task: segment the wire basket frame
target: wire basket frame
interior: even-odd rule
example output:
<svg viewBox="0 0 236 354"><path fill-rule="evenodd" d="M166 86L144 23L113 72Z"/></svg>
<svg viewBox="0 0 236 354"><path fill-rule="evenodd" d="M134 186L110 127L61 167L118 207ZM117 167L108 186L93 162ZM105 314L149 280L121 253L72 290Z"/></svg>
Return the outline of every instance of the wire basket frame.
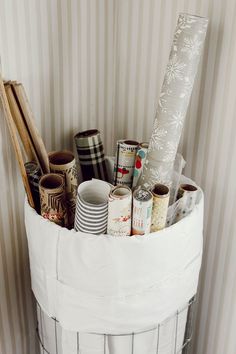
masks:
<svg viewBox="0 0 236 354"><path fill-rule="evenodd" d="M174 314L152 328L142 331L130 333L118 334L107 334L72 332L64 331L56 318L51 318L46 315L37 302L37 326L36 331L40 347L40 354L85 354L89 353L110 354L186 354L190 353L190 346L192 337L193 325L193 320L195 296L184 306L178 310ZM71 342L70 348L71 352L62 349L62 337L65 336L65 332L69 332L69 338ZM89 345L90 342L94 342L93 351Z"/></svg>

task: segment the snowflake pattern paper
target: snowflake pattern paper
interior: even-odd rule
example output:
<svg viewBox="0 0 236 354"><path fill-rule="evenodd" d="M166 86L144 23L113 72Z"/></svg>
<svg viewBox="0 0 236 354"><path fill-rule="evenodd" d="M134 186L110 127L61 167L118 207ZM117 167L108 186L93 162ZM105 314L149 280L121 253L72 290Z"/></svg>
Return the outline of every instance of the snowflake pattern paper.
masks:
<svg viewBox="0 0 236 354"><path fill-rule="evenodd" d="M185 118L191 95L194 82L203 48L208 22L207 18L186 14L180 14L178 20L167 66L160 96L155 120L148 150L147 157L139 183L140 184L152 187L156 183L163 183L170 185L172 176L173 166Z"/></svg>

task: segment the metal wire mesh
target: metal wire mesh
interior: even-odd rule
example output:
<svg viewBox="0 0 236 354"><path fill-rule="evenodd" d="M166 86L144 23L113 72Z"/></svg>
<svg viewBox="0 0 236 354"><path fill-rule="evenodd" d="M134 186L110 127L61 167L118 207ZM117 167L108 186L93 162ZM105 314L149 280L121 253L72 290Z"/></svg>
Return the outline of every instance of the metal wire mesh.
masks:
<svg viewBox="0 0 236 354"><path fill-rule="evenodd" d="M36 330L41 350L41 354L131 354L188 354L192 337L192 327L195 296L183 307L174 314L152 328L140 332L119 334L105 334L73 332L64 330L56 318L49 318L43 311L37 302L37 328Z"/></svg>

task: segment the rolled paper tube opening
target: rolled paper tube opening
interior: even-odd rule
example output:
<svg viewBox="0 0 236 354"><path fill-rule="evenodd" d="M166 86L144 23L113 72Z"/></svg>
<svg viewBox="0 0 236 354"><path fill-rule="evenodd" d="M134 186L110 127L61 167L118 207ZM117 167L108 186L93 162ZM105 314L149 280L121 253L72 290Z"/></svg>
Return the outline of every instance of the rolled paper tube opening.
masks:
<svg viewBox="0 0 236 354"><path fill-rule="evenodd" d="M136 141L130 140L124 140L124 144L137 146L140 144Z"/></svg>
<svg viewBox="0 0 236 354"><path fill-rule="evenodd" d="M31 162L26 162L25 165L25 167L27 174L32 174L38 171L39 169L39 167L37 163L33 161L29 161Z"/></svg>
<svg viewBox="0 0 236 354"><path fill-rule="evenodd" d="M149 145L150 144L146 142L142 142L141 144L140 142L140 146L143 148L144 148L148 149Z"/></svg>
<svg viewBox="0 0 236 354"><path fill-rule="evenodd" d="M195 185L186 184L182 184L181 186L180 184L180 189L181 189L188 192L192 192L197 191L197 187L193 186Z"/></svg>
<svg viewBox="0 0 236 354"><path fill-rule="evenodd" d="M64 185L64 180L62 176L58 174L51 174L51 173L43 176L40 181L40 185L42 188L49 189L55 189L59 188Z"/></svg>
<svg viewBox="0 0 236 354"><path fill-rule="evenodd" d="M76 137L74 138L90 137L100 133L100 131L96 129L90 129L92 130L88 130L80 132L74 136Z"/></svg>
<svg viewBox="0 0 236 354"><path fill-rule="evenodd" d="M121 187L120 186L116 187L112 192L112 195L115 196L119 197L123 197L130 194L131 192L130 188L126 187Z"/></svg>
<svg viewBox="0 0 236 354"><path fill-rule="evenodd" d="M55 165L63 165L69 163L74 160L74 156L72 152L68 151L59 151L57 152L56 152L49 154L49 159L50 163L54 164Z"/></svg>
<svg viewBox="0 0 236 354"><path fill-rule="evenodd" d="M169 189L166 185L162 184L156 184L153 189L152 191L154 195L156 195L160 197L164 197L168 195L169 193Z"/></svg>

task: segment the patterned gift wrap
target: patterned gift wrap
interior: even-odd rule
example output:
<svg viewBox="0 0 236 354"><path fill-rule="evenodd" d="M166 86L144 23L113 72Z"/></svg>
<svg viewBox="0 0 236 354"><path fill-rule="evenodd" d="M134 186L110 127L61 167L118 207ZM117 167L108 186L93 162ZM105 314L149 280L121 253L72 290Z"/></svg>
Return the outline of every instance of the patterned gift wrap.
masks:
<svg viewBox="0 0 236 354"><path fill-rule="evenodd" d="M187 215L190 214L194 207L196 203L199 190L196 186L189 184L181 184L178 191L177 200L177 206L175 222L179 221L180 220Z"/></svg>
<svg viewBox="0 0 236 354"><path fill-rule="evenodd" d="M109 197L108 212L108 224L107 231L109 235L118 236L130 236L131 232L131 224L132 202L132 192L130 188L126 186L116 186L111 192Z"/></svg>
<svg viewBox="0 0 236 354"><path fill-rule="evenodd" d="M81 183L78 188L77 200L76 207L75 226L75 230L87 233L97 234L105 234L107 230L108 206L109 192L110 194L111 186L107 182L99 180L92 180Z"/></svg>
<svg viewBox="0 0 236 354"><path fill-rule="evenodd" d="M102 179L100 180L108 181L108 174L106 165L105 160L103 144L101 139L100 132L96 129L91 130L87 130L79 133L74 137L81 169L83 181L89 180L93 178Z"/></svg>
<svg viewBox="0 0 236 354"><path fill-rule="evenodd" d="M150 233L151 223L152 208L153 202L153 197L151 192L147 190L141 188L134 191L133 196L133 203L132 224L132 235L142 235Z"/></svg>
<svg viewBox="0 0 236 354"><path fill-rule="evenodd" d="M125 185L132 188L133 174L135 163L135 159L139 143L135 141L129 140L121 140L117 141L117 147L115 163L114 170L114 185Z"/></svg>
<svg viewBox="0 0 236 354"><path fill-rule="evenodd" d="M135 188L137 184L139 179L142 172L146 157L148 149L148 145L150 145L146 142L142 142L144 143L140 143L137 149L137 151L135 161L135 165L133 173L133 181L132 188Z"/></svg>
<svg viewBox="0 0 236 354"><path fill-rule="evenodd" d="M164 228L165 228L167 216L169 200L169 188L165 185L161 184L157 184L153 187L152 191L153 197L152 221L151 228L151 232L159 231L160 230Z"/></svg>
<svg viewBox="0 0 236 354"><path fill-rule="evenodd" d="M52 221L61 226L67 226L67 213L65 199L65 191L64 178L59 174L50 173L42 176L39 183L40 198L41 206L41 215L46 218Z"/></svg>
<svg viewBox="0 0 236 354"><path fill-rule="evenodd" d="M41 177L41 172L40 168L36 162L32 161L30 162L25 163L25 167L27 175L31 190L35 206L36 211L40 214L40 204L39 185L39 181Z"/></svg>
<svg viewBox="0 0 236 354"><path fill-rule="evenodd" d="M49 159L50 171L56 173L62 174L64 176L65 184L66 198L66 202L68 214L68 224L69 228L72 228L74 224L75 212L76 203L77 187L78 183L77 182L77 174L76 163L75 158L72 152L68 151L60 151L56 152L49 153Z"/></svg>
<svg viewBox="0 0 236 354"><path fill-rule="evenodd" d="M194 82L198 67L198 65L202 52L208 24L208 19L201 17L181 13L179 17L167 66L159 100L156 116L150 141L147 155L143 170L139 183L150 190L156 183L162 183L170 186L171 182L174 162L185 118L191 95Z"/></svg>

